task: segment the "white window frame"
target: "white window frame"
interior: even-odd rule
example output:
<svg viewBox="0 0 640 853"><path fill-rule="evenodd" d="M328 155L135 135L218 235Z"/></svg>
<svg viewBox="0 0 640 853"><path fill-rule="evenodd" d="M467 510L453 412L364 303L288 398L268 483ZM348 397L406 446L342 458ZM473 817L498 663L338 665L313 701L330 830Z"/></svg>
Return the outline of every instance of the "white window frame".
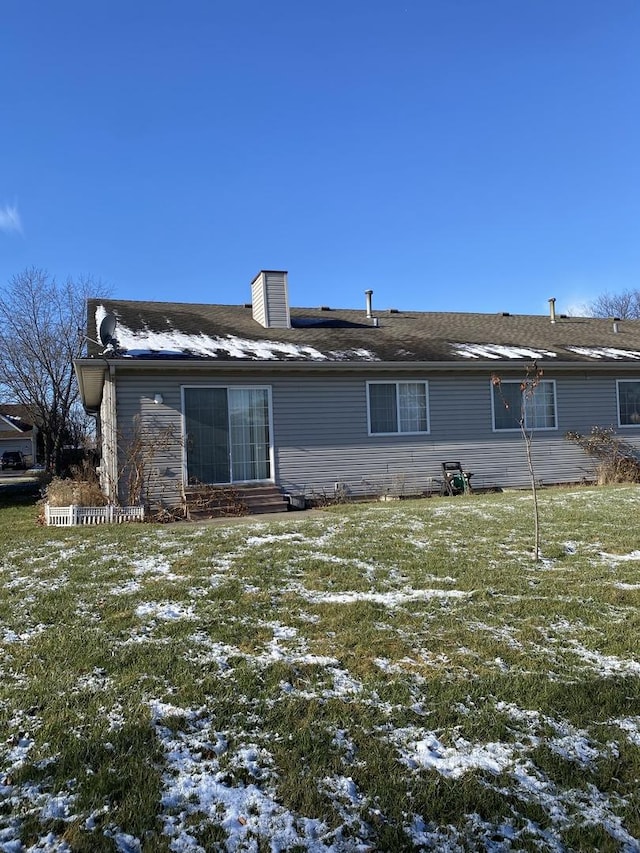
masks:
<svg viewBox="0 0 640 853"><path fill-rule="evenodd" d="M616 379L616 390L617 412L618 427L622 429L632 429L640 427L640 422L634 424L632 423L623 423L621 419L621 414L620 385L623 383L629 383L634 382L640 385L640 379Z"/></svg>
<svg viewBox="0 0 640 853"><path fill-rule="evenodd" d="M533 427L529 426L526 422L526 404L525 407L525 430L538 432L547 431L558 431L558 415L557 400L556 381L553 379L546 379L540 380L539 385L550 384L553 390L553 405L555 426ZM493 433L511 433L520 431L520 426L505 428L500 428L496 427L496 402L495 398L496 394L496 387L494 382L490 379L492 426ZM504 379L500 384L518 385L522 385L522 380L514 379ZM524 391L520 392L524 395Z"/></svg>
<svg viewBox="0 0 640 853"><path fill-rule="evenodd" d="M269 453L270 477L266 480L233 481L232 485L240 485L258 482L276 483L273 422L273 391L271 385L258 385L252 384L248 385L229 383L221 383L219 384L195 384L181 385L181 432L182 454L182 474L184 487L188 488L188 470L185 405L185 389L192 389L204 390L209 389L218 389L263 390L267 390L269 428ZM229 485L228 483L210 484L214 486L218 485L223 486Z"/></svg>
<svg viewBox="0 0 640 853"><path fill-rule="evenodd" d="M374 380L366 382L367 412L367 423L368 435L372 437L389 436L430 435L430 416L429 393L429 384L427 380L405 379L407 380ZM373 385L396 385L396 422L399 428L401 422L400 415L400 398L398 385L408 384L423 385L425 390L425 402L426 430L410 431L401 431L400 429L392 432L373 432L371 421L371 405L369 388Z"/></svg>

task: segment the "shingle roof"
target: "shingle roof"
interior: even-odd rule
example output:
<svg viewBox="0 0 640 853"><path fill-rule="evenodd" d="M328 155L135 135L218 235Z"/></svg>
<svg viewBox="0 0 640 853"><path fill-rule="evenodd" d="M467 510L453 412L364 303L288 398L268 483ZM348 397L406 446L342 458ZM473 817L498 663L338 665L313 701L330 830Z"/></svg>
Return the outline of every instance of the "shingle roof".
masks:
<svg viewBox="0 0 640 853"><path fill-rule="evenodd" d="M27 408L19 404L4 404L0 406L0 416L4 417L14 426L22 432L30 432L33 428Z"/></svg>
<svg viewBox="0 0 640 853"><path fill-rule="evenodd" d="M433 312L377 311L378 327L374 326L363 310L291 308L292 329L265 329L252 318L251 306L242 306L112 300L90 300L88 304L88 337L98 341L100 319L109 311L117 317L115 336L121 348L109 357L128 359L168 358L242 361L411 362L447 362L474 363L498 360L591 363L607 361L640 363L640 321L621 321L616 332L612 320L558 316L554 324L547 315L519 315ZM90 341L87 355L99 355L103 347Z"/></svg>

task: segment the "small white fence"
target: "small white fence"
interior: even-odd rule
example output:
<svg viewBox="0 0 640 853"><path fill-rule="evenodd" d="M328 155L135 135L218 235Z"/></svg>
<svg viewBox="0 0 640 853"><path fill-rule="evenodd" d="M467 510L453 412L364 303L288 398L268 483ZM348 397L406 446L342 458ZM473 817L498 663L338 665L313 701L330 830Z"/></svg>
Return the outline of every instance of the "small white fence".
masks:
<svg viewBox="0 0 640 853"><path fill-rule="evenodd" d="M47 525L58 526L93 525L111 523L136 522L144 521L145 512L144 507L132 506L128 507L119 507L111 505L95 507L72 506L62 507L52 507L45 504L45 519Z"/></svg>

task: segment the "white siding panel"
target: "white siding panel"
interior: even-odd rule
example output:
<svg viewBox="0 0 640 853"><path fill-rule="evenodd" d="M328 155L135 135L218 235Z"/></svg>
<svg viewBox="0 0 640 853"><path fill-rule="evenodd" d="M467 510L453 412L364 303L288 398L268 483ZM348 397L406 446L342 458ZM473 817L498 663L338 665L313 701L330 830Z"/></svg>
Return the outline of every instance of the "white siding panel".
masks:
<svg viewBox="0 0 640 853"><path fill-rule="evenodd" d="M261 273L252 283L252 315L255 321L264 327L267 327L266 305L264 276Z"/></svg>

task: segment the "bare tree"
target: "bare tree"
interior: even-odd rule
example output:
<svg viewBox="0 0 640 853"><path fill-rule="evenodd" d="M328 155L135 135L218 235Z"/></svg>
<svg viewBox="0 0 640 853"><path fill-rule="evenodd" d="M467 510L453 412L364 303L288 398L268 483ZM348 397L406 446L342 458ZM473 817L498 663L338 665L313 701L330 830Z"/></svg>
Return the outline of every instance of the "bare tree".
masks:
<svg viewBox="0 0 640 853"><path fill-rule="evenodd" d="M589 314L594 317L607 318L616 317L620 319L640 319L640 290L629 290L616 294L605 293L596 298L588 307Z"/></svg>
<svg viewBox="0 0 640 853"><path fill-rule="evenodd" d="M77 434L78 418L82 418L72 361L83 354L84 340L79 330L85 328L85 298L98 295L94 282L88 278L58 282L43 269L30 268L13 277L6 286L0 288L0 392L5 398L24 405L43 438L45 464L59 473L64 444L70 436Z"/></svg>
<svg viewBox="0 0 640 853"><path fill-rule="evenodd" d="M525 375L520 384L520 407L518 412L514 413L524 442L531 487L533 502L534 534L534 559L536 563L540 561L540 525L538 501L538 490L532 453L533 429L527 425L527 407L532 400L543 376L543 371L535 361L526 367ZM498 388L506 410L510 410L510 403L502 393L502 378L496 374L492 374L492 384Z"/></svg>

